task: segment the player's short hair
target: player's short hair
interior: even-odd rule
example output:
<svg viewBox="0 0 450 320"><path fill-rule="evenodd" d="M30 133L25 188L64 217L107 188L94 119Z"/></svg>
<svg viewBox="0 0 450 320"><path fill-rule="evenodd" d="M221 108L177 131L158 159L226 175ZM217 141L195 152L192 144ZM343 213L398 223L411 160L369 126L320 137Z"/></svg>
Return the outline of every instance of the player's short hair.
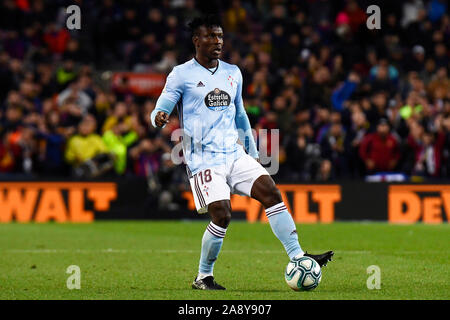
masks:
<svg viewBox="0 0 450 320"><path fill-rule="evenodd" d="M220 27L223 29L220 18L216 15L212 14L208 14L203 16L194 18L193 20L188 23L188 27L190 31L192 36L197 35L198 35L198 31L201 26L208 27L206 28L215 27Z"/></svg>

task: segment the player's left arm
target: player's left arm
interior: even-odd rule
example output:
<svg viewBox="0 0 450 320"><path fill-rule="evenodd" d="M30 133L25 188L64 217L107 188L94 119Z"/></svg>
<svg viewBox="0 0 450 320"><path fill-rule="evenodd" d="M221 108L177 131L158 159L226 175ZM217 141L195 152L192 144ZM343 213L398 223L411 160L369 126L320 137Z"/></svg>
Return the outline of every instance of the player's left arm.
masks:
<svg viewBox="0 0 450 320"><path fill-rule="evenodd" d="M249 155L256 159L259 159L259 155L253 135L249 120L244 106L242 95L242 88L243 80L241 72L239 70L239 79L238 86L235 99L235 103L236 111L235 120L236 126L238 130L240 140L244 145L245 150L247 151Z"/></svg>

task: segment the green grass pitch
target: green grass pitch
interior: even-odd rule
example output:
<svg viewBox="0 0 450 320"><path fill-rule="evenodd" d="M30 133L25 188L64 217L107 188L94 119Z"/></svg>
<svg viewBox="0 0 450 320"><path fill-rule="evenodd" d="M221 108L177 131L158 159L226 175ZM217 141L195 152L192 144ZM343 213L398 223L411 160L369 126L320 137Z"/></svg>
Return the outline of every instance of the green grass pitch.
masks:
<svg viewBox="0 0 450 320"><path fill-rule="evenodd" d="M232 221L228 229L224 244L215 267L216 280L226 287L227 291L207 292L192 290L190 286L197 270L200 251L201 238L208 222L182 222L117 221L88 224L0 224L0 299L227 299L298 299L450 299L450 228L449 224L437 225L391 225L383 223L337 223L325 225L297 225L302 248L314 253L331 249L335 251L335 258L324 268L322 281L318 288L310 292L294 292L286 285L283 273L288 261L287 255L267 224ZM69 290L65 284L69 276L65 271L69 265L78 265L81 271L81 290ZM381 270L381 289L368 290L366 283L368 278L367 267L377 265Z"/></svg>

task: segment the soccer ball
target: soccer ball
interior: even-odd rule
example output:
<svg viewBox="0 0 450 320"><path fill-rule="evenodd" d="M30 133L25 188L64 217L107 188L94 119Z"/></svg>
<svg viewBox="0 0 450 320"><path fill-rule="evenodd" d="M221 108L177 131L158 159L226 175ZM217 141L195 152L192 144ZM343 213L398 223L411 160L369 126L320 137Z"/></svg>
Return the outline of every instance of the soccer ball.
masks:
<svg viewBox="0 0 450 320"><path fill-rule="evenodd" d="M303 291L312 290L316 288L319 284L321 280L322 275L320 266L315 260L309 257L303 256L301 257L295 257L291 259L286 268L285 273L285 279L290 288L296 291Z"/></svg>

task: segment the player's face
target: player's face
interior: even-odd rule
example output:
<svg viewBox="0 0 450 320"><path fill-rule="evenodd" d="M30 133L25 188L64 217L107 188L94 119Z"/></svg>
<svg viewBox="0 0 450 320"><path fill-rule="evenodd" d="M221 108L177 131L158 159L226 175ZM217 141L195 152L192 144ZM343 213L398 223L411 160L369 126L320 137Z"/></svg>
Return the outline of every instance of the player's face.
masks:
<svg viewBox="0 0 450 320"><path fill-rule="evenodd" d="M222 28L217 26L210 27L200 26L198 35L194 39L194 43L196 47L197 52L211 60L214 59L219 59L222 52L223 42L223 32Z"/></svg>

